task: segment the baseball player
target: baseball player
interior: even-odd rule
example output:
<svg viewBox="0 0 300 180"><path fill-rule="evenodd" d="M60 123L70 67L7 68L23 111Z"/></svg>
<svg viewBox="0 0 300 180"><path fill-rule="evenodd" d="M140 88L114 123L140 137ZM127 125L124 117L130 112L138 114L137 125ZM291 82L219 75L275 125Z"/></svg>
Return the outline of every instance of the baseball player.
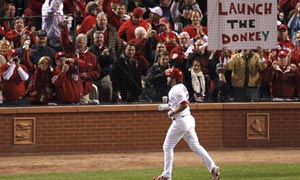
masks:
<svg viewBox="0 0 300 180"><path fill-rule="evenodd" d="M166 71L167 81L171 88L168 94L168 104L162 104L158 106L158 111L168 110L168 118L172 119L172 123L167 132L163 146L164 156L164 172L158 177L152 179L155 180L171 180L173 164L174 154L174 149L179 140L183 138L187 142L189 146L196 154L200 156L205 163L212 176L212 180L218 180L220 173L220 167L216 166L214 162L208 153L199 143L197 135L195 129L195 120L190 111L189 102L189 94L187 89L182 82L183 78L183 74L178 68L172 68Z"/></svg>

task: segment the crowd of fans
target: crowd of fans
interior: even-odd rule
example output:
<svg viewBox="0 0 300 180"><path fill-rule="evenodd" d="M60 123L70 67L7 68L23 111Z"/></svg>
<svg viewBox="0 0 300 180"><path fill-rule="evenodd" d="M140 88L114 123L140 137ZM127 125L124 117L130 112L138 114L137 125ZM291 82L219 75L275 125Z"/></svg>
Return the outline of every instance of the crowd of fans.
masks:
<svg viewBox="0 0 300 180"><path fill-rule="evenodd" d="M162 96L167 96L169 89L165 72L168 68L177 67L184 73L184 82L189 93L191 102L221 102L242 101L297 100L300 94L300 2L296 0L278 0L277 36L277 48L271 49L245 49L233 50L226 47L218 51L213 51L208 49L209 38L207 26L207 1L198 0L52 0L2 0L0 12L0 96L0 102L7 106L34 105L136 103L162 102Z"/></svg>

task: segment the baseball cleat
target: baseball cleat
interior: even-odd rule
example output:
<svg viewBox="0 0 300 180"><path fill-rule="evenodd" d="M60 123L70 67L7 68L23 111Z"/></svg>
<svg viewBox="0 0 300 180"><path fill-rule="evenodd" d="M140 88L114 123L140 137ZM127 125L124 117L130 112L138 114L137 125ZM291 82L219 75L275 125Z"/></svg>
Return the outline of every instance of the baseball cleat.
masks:
<svg viewBox="0 0 300 180"><path fill-rule="evenodd" d="M220 172L221 171L219 167L217 166L213 168L211 172L212 176L212 180L219 180Z"/></svg>
<svg viewBox="0 0 300 180"><path fill-rule="evenodd" d="M153 180L171 180L171 179L161 176L157 177L152 179Z"/></svg>

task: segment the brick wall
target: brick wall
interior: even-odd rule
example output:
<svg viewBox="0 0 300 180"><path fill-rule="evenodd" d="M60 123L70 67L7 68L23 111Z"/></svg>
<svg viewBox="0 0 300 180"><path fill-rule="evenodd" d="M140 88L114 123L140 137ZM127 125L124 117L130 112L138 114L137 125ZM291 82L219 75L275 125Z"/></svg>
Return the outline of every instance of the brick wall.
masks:
<svg viewBox="0 0 300 180"><path fill-rule="evenodd" d="M100 106L34 107L12 108L0 108L0 154L15 153L54 153L77 152L107 152L130 151L162 151L162 145L167 130L171 122L167 117L166 112L160 112L156 111L157 105L125 105L121 106ZM192 112L196 120L196 129L200 141L203 146L208 149L229 148L294 147L300 147L300 103L264 103L256 104L246 103L242 104L194 104L191 106ZM270 121L269 128L269 139L248 139L246 131L247 127L247 113L268 113ZM25 144L27 145L14 144L14 118L21 118L35 118L35 139L34 144ZM178 150L183 150L188 148L185 142L180 142L176 148Z"/></svg>

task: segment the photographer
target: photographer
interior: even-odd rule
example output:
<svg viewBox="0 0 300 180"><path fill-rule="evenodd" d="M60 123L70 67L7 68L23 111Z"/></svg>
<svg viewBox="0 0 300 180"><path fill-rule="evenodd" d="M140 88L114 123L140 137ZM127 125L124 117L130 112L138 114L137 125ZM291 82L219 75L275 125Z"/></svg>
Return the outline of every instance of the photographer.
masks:
<svg viewBox="0 0 300 180"><path fill-rule="evenodd" d="M80 95L82 94L83 90L83 89L78 69L78 63L76 59L70 58L66 58L65 53L63 52L59 52L55 54L56 64L57 65L54 71L54 77L52 78L52 82L54 85L56 89L57 99L58 103L63 104L79 104L80 102Z"/></svg>
<svg viewBox="0 0 300 180"><path fill-rule="evenodd" d="M27 104L25 99L26 89L25 81L28 80L29 76L27 68L24 65L20 64L20 59L19 59L17 51L14 49L10 49L7 53L7 57L8 63L5 64L1 66L0 71L0 75L2 79L3 90L4 105L16 105L20 106L25 105Z"/></svg>

